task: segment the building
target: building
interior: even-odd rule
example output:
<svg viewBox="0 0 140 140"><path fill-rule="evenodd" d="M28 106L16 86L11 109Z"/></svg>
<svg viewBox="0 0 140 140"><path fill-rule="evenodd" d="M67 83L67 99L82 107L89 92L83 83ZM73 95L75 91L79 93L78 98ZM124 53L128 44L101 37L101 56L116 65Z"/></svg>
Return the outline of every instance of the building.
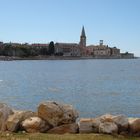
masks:
<svg viewBox="0 0 140 140"><path fill-rule="evenodd" d="M49 44L45 44L36 43L32 44L31 43L30 47L33 48L39 49L44 48L48 49L49 48Z"/></svg>
<svg viewBox="0 0 140 140"><path fill-rule="evenodd" d="M129 53L128 52L124 53L121 53L121 58L126 59L128 59L135 58L133 53Z"/></svg>
<svg viewBox="0 0 140 140"><path fill-rule="evenodd" d="M71 57L79 57L102 58L134 58L134 54L130 53L120 53L120 49L119 49L116 47L109 47L109 46L104 44L103 40L100 40L98 45L88 45L87 47L87 39L84 26L83 25L82 29L79 43L65 43L57 42L53 47L53 53L51 54L60 56ZM33 56L42 55L50 55L49 49L50 51L51 47L49 44L44 44L36 43L32 44L24 43L26 44L14 43L6 43L0 42L1 53L3 50L1 49L9 49L10 52L12 49L12 54L15 56L20 56L21 53L24 54L28 53L29 54ZM7 48L8 45L12 46L10 47L12 48Z"/></svg>
<svg viewBox="0 0 140 140"><path fill-rule="evenodd" d="M86 43L86 35L85 30L83 25L80 37L80 41L79 44L75 43L56 43L55 46L55 53L58 54L60 53L64 55L62 56L78 56L82 57L89 56L95 58L120 58L121 56L120 51L121 50L115 47L112 48L107 45L104 45L103 40L100 40L99 45L91 45L87 46Z"/></svg>
<svg viewBox="0 0 140 140"><path fill-rule="evenodd" d="M83 26L80 38L80 40L79 44L75 43L56 43L55 46L55 53L58 54L60 53L64 55L62 56L85 56L86 54L86 36L84 26Z"/></svg>
<svg viewBox="0 0 140 140"><path fill-rule="evenodd" d="M89 55L93 56L95 58L120 58L120 49L116 48L117 47L112 48L107 45L105 45L103 44L103 40L100 40L99 45L93 45L87 46L88 54Z"/></svg>
<svg viewBox="0 0 140 140"><path fill-rule="evenodd" d="M63 54L63 56L80 56L81 55L80 52L79 45L75 43L56 43L55 46L55 53L58 54Z"/></svg>

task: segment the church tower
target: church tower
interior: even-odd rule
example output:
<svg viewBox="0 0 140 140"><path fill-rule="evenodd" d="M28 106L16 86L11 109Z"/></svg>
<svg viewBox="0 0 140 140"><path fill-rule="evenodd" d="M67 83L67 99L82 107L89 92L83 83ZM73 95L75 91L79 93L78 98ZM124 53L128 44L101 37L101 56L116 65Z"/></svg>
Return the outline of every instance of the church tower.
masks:
<svg viewBox="0 0 140 140"><path fill-rule="evenodd" d="M80 39L80 47L86 47L86 36L84 27L83 25L81 34Z"/></svg>

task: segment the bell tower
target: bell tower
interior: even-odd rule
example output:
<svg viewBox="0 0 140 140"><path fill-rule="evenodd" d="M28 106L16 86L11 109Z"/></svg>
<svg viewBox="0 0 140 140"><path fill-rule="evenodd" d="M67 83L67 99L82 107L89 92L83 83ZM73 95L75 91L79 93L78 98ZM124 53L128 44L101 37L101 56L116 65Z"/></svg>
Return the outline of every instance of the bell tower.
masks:
<svg viewBox="0 0 140 140"><path fill-rule="evenodd" d="M84 27L83 25L81 34L80 39L80 47L86 47L86 36Z"/></svg>

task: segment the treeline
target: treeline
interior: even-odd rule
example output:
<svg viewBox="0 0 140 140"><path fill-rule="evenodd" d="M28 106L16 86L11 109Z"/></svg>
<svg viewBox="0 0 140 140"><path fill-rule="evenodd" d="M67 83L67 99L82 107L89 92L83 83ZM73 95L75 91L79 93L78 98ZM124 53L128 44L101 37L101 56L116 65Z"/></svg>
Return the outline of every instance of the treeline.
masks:
<svg viewBox="0 0 140 140"><path fill-rule="evenodd" d="M55 51L55 46L53 41L50 42L48 47L44 46L33 46L29 44L23 44L15 45L11 43L1 43L0 46L0 55L3 56L9 56L13 57L11 56L24 57L36 56L41 55L49 55L47 56L54 55L63 55L62 53L60 54L56 54Z"/></svg>

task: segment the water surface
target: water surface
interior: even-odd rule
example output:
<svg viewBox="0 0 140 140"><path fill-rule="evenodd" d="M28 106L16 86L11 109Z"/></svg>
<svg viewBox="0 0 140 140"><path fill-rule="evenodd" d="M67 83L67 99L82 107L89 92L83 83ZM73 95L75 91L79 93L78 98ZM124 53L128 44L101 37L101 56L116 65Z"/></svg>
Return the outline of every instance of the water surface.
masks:
<svg viewBox="0 0 140 140"><path fill-rule="evenodd" d="M50 100L54 100L74 105L74 106L80 113L80 117L92 117L106 113L120 114L124 114L130 116L140 117L140 59L133 59L129 60L125 59L123 60L56 60L26 61L0 61L0 102L4 102L8 104L17 109L28 109L36 111L37 106L41 101Z"/></svg>

